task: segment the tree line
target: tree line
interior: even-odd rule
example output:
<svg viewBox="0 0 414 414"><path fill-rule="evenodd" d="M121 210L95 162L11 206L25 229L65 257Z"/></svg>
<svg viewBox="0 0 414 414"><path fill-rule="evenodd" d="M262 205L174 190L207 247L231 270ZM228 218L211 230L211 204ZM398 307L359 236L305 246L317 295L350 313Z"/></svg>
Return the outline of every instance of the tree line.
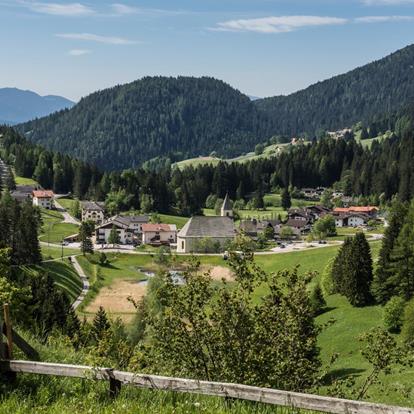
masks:
<svg viewBox="0 0 414 414"><path fill-rule="evenodd" d="M115 213L132 209L150 212L171 213L186 216L199 214L212 198L223 199L226 193L241 206L253 199L256 208L263 208L263 194L280 189L324 186L333 187L346 195L370 197L376 204L389 201L396 195L403 201L410 200L414 195L414 147L412 115L406 114L397 119L395 131L391 137L381 142L373 142L370 148L364 147L353 138L335 140L327 137L304 144L290 147L277 156L259 159L244 163L222 162L216 165L207 164L180 169L167 164L153 168L140 168L125 170L121 172L102 172L96 167L60 154L45 150L28 142L11 129L3 127L1 157L15 166L16 173L25 177L35 178L44 188L53 188L55 192L72 192L76 197L105 201L110 212Z"/></svg>

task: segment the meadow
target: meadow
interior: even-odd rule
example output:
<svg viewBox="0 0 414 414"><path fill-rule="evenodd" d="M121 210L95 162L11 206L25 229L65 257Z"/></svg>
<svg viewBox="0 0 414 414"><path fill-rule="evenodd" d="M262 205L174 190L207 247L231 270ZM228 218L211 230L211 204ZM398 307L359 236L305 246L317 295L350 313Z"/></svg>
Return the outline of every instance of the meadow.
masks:
<svg viewBox="0 0 414 414"><path fill-rule="evenodd" d="M49 243L54 244L60 244L65 237L75 234L79 231L79 227L77 225L69 223L63 223L63 217L58 211L52 210L41 209L41 215L43 223L41 229L40 241Z"/></svg>

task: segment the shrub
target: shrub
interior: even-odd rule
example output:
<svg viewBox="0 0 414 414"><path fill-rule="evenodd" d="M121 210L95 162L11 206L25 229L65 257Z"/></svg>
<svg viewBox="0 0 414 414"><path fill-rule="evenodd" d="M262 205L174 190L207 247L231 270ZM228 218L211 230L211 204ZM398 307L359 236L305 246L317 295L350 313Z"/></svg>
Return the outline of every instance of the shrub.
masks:
<svg viewBox="0 0 414 414"><path fill-rule="evenodd" d="M388 331L396 333L400 331L403 323L404 310L405 304L404 298L393 296L387 303L384 308L383 315L383 319L385 327Z"/></svg>
<svg viewBox="0 0 414 414"><path fill-rule="evenodd" d="M314 287L310 296L310 302L312 310L314 316L316 316L322 313L326 306L326 302L323 295L321 287L318 282L318 284Z"/></svg>
<svg viewBox="0 0 414 414"><path fill-rule="evenodd" d="M321 288L324 295L326 297L334 293L334 286L332 274L333 266L334 262L334 258L330 259L325 268L322 274L321 281Z"/></svg>
<svg viewBox="0 0 414 414"><path fill-rule="evenodd" d="M404 312L403 325L402 324L401 334L403 341L407 344L414 344L414 299L412 299L406 304Z"/></svg>

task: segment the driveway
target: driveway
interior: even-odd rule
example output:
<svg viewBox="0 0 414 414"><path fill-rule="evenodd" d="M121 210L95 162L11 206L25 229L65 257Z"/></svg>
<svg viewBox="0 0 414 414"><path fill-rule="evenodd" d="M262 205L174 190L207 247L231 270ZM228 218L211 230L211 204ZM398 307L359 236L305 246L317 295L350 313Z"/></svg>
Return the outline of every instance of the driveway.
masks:
<svg viewBox="0 0 414 414"><path fill-rule="evenodd" d="M56 197L54 200L54 203L57 211L62 214L62 215L64 218L63 223L67 223L74 224L79 226L80 224L79 220L78 220L69 214L66 209L65 210L59 202L58 201Z"/></svg>

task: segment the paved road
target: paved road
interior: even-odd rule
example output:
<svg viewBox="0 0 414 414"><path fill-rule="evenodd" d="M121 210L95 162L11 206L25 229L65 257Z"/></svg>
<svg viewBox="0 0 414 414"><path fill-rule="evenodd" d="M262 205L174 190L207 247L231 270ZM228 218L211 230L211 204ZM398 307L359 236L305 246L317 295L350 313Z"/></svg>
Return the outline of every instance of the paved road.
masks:
<svg viewBox="0 0 414 414"><path fill-rule="evenodd" d="M63 223L68 223L78 225L80 225L80 222L75 218L68 213L66 209L65 210L59 202L58 202L56 198L55 197L54 202L55 206L58 212L62 214L64 218Z"/></svg>
<svg viewBox="0 0 414 414"><path fill-rule="evenodd" d="M83 288L80 294L73 304L72 305L72 306L75 310L81 304L89 290L90 286L89 280L88 279L82 268L79 264L76 258L76 256L71 256L71 261L83 284Z"/></svg>
<svg viewBox="0 0 414 414"><path fill-rule="evenodd" d="M320 244L316 242L310 243L306 242L294 243L290 244L285 248L276 247L269 251L265 251L255 252L255 256L281 254L295 252L305 251L336 246L343 244L343 241L334 241L328 244ZM142 252L126 248L127 247L101 249L100 246L95 246L95 252L116 253L120 253L138 255L154 255L154 252ZM175 253L179 256L213 256L222 257L222 253ZM381 234L371 234L367 239L369 242L381 240L384 236ZM79 243L74 243L67 246L63 248L79 249ZM61 245L55 244L49 244L50 246L61 248ZM39 242L42 244L47 245L47 242Z"/></svg>

